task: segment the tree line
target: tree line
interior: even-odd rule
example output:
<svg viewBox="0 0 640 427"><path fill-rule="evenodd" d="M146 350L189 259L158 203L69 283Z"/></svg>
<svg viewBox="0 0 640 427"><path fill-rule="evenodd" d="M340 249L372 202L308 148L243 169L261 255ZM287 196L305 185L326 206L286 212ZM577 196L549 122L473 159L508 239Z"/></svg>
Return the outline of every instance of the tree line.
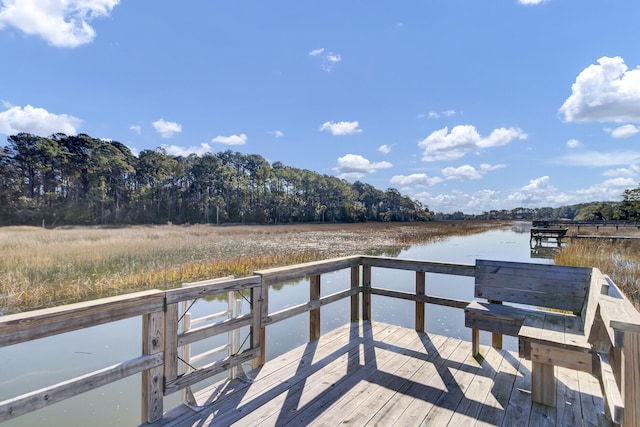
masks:
<svg viewBox="0 0 640 427"><path fill-rule="evenodd" d="M438 213L434 215L434 219L439 220L553 220L596 221L640 221L640 187L625 190L622 195L623 199L619 202L593 202L557 207L526 208L520 207L509 210L493 210L484 212L480 214L466 214L460 211L446 214Z"/></svg>
<svg viewBox="0 0 640 427"><path fill-rule="evenodd" d="M201 155L174 156L161 149L145 150L135 156L128 147L119 142L94 138L84 134L72 136L61 134L42 137L26 133L8 136L6 146L0 148L0 225L101 225L185 223L284 223L382 221L423 221L433 219L433 214L427 207L392 188L382 191L359 181L352 184L336 177L287 166L278 161L271 164L259 155L226 151Z"/></svg>

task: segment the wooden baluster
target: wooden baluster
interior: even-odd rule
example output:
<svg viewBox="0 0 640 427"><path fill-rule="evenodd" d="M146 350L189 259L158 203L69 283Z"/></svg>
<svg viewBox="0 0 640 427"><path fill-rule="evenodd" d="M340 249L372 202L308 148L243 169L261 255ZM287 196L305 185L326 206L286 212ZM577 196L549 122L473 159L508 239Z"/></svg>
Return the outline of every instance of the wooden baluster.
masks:
<svg viewBox="0 0 640 427"><path fill-rule="evenodd" d="M367 321L371 321L371 295L370 291L371 287L371 266L363 265L363 295L362 299L363 315L363 320Z"/></svg>
<svg viewBox="0 0 640 427"><path fill-rule="evenodd" d="M251 348L261 348L260 355L252 360L252 367L256 368L263 365L265 362L265 328L261 328L261 319L263 303L267 303L265 301L261 301L262 295L268 293L262 289L267 287L263 286L251 288L250 294L252 311L251 336Z"/></svg>
<svg viewBox="0 0 640 427"><path fill-rule="evenodd" d="M632 332L624 332L624 343L622 360L623 370L621 392L624 403L624 425L633 426L640 426L640 333Z"/></svg>
<svg viewBox="0 0 640 427"><path fill-rule="evenodd" d="M415 330L419 332L424 332L425 328L425 303L416 301L415 306ZM425 296L425 272L418 271L416 274L416 295Z"/></svg>
<svg viewBox="0 0 640 427"><path fill-rule="evenodd" d="M358 322L360 317L359 312L359 292L351 296L351 322ZM360 281L360 266L355 266L351 268L351 287L355 288L359 287Z"/></svg>
<svg viewBox="0 0 640 427"><path fill-rule="evenodd" d="M320 335L320 307L309 311L310 318L309 327L309 340L312 341L319 339ZM320 298L321 288L321 275L313 275L309 277L310 283L310 301L318 300Z"/></svg>

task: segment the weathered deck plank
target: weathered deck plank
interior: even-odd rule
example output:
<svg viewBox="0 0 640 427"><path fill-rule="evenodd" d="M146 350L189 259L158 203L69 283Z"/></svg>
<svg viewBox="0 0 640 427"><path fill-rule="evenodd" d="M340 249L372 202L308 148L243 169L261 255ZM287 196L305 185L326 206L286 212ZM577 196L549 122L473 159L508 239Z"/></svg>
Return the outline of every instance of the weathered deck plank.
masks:
<svg viewBox="0 0 640 427"><path fill-rule="evenodd" d="M308 425L447 425L458 427L465 425L583 425L607 425L597 380L587 373L557 368L557 409L531 403L531 363L506 350L487 349L485 358L472 358L470 343L453 338L421 333L412 330L384 324L363 322L350 324L322 336L319 340L296 349L249 373L255 380L250 384L234 381L212 393L212 389L203 390L197 397L211 402L198 412L184 407L176 409L157 425L239 425L281 426Z"/></svg>

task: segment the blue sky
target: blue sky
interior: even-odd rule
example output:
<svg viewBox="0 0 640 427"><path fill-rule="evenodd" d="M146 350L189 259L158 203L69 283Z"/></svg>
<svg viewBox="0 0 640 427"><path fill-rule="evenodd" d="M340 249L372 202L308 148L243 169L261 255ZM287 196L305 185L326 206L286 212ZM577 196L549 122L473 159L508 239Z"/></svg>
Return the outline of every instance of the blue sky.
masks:
<svg viewBox="0 0 640 427"><path fill-rule="evenodd" d="M563 205L601 200L620 200L623 190L638 186L640 165L640 1L636 0L458 0L385 2L375 1L214 1L162 2L143 0L0 0L0 143L9 135L24 131L45 136L58 132L89 135L123 142L135 152L162 147L175 156L229 150L261 155L270 161L369 183L383 190L392 186L439 212L479 213L490 210Z"/></svg>

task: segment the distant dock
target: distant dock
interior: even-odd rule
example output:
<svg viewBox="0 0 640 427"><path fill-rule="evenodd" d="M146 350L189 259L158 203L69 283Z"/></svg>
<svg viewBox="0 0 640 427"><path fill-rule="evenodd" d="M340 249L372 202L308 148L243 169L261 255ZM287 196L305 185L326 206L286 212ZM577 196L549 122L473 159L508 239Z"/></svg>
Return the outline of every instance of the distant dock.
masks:
<svg viewBox="0 0 640 427"><path fill-rule="evenodd" d="M530 232L531 234L530 241L536 240L537 245L541 243L543 239L555 239L560 246L562 241L569 229L565 227L532 227Z"/></svg>

